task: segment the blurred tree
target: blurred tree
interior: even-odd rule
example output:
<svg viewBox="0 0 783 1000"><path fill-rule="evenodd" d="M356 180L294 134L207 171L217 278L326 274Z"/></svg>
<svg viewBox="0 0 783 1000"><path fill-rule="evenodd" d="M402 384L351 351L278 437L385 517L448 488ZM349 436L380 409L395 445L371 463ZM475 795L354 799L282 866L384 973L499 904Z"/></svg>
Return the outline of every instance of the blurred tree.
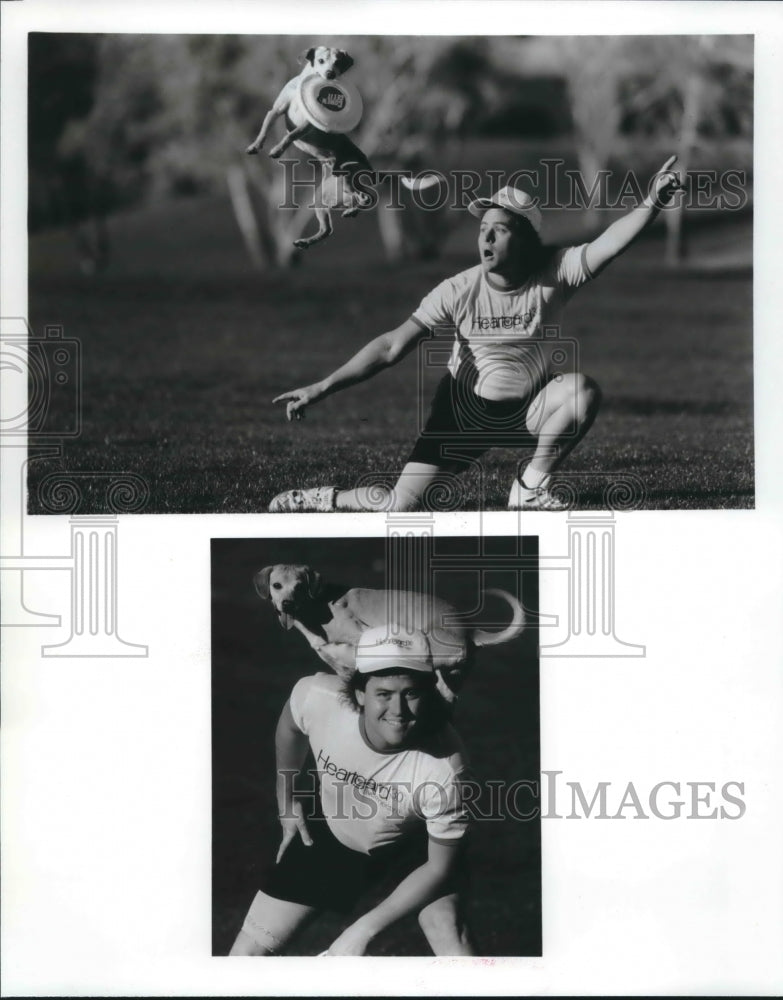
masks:
<svg viewBox="0 0 783 1000"><path fill-rule="evenodd" d="M98 35L59 34L32 32L28 37L28 225L31 233L46 225L62 225L70 231L83 271L92 272L104 266L108 262L109 243L104 217L111 194L97 181L88 161L81 151L71 151L60 143L71 119L88 114L92 104L94 87L98 72Z"/></svg>
<svg viewBox="0 0 783 1000"><path fill-rule="evenodd" d="M546 40L554 50L554 64L565 77L573 121L573 133L580 172L589 192L602 171L606 171L616 151L621 115L618 81L627 68L623 50L623 39L618 36L595 36L561 37ZM587 213L587 226L592 226L600 207L591 203Z"/></svg>
<svg viewBox="0 0 783 1000"><path fill-rule="evenodd" d="M627 79L624 99L625 127L666 143L678 156L678 168L684 178L698 154L714 149L715 142L741 136L750 144L753 125L753 36L692 35L688 36L643 36L633 40L631 48L634 71ZM667 229L665 261L673 267L685 259L687 251L684 205L681 198L678 204L664 213Z"/></svg>
<svg viewBox="0 0 783 1000"><path fill-rule="evenodd" d="M357 64L357 81L365 103L363 123L353 138L377 169L405 169L416 173L427 168L438 170L464 140L466 127L482 97L481 85L485 64L481 40L466 41L440 37L375 36L351 38L349 48ZM425 212L415 207L409 195L401 192L406 211L392 209L393 192L388 184L379 187L378 224L387 259L394 260L410 256L435 257L456 216L447 206Z"/></svg>
<svg viewBox="0 0 783 1000"><path fill-rule="evenodd" d="M622 113L619 82L628 67L623 37L618 36L530 36L519 38L498 40L494 59L507 67L513 67L519 77L528 78L550 75L559 76L565 81L567 99L571 114L571 132L581 178L588 196L616 153ZM601 209L598 198L589 198L582 219L585 229L592 232L597 226ZM547 192L550 197L557 192Z"/></svg>
<svg viewBox="0 0 783 1000"><path fill-rule="evenodd" d="M717 146L734 136L751 136L753 105L753 36L689 35L644 35L636 36L560 36L499 39L494 42L494 61L514 67L519 77L534 77L549 71L565 78L573 125L572 134L583 183L588 193L614 157L624 158L627 153L624 136L643 136L656 159L666 150L678 153L680 171L684 176L698 152L713 154ZM683 259L686 249L682 203L664 213L667 227L666 260L673 265ZM597 227L596 206L585 215L588 230ZM643 166L649 170L660 165L647 157Z"/></svg>

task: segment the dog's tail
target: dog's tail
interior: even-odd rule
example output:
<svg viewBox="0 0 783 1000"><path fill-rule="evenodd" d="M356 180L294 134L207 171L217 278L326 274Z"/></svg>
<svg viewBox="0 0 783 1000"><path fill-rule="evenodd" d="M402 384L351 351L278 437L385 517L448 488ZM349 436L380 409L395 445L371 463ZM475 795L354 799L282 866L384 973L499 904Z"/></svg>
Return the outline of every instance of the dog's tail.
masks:
<svg viewBox="0 0 783 1000"><path fill-rule="evenodd" d="M488 589L485 593L494 595L506 601L512 610L512 620L506 628L496 632L488 632L477 628L472 635L473 644L478 647L489 646L500 644L510 641L522 634L526 626L526 619L523 606L516 598L506 591L498 589Z"/></svg>
<svg viewBox="0 0 783 1000"><path fill-rule="evenodd" d="M441 183L443 179L440 174L432 173L427 173L413 178L409 178L403 175L401 179L403 186L412 191L418 191L425 190Z"/></svg>

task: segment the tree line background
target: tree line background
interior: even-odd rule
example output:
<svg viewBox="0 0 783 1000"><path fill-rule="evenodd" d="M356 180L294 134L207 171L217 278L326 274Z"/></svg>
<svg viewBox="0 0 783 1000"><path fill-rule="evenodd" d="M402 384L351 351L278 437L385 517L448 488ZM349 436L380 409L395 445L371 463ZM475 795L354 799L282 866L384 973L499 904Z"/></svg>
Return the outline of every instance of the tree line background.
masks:
<svg viewBox="0 0 783 1000"><path fill-rule="evenodd" d="M677 152L681 169L741 169L752 177L753 85L753 36L693 36L471 37L355 37L317 40L347 48L357 62L350 75L363 96L366 112L353 138L378 169L461 166L467 146L489 139L554 141L570 151L588 189L601 169L653 171L661 154ZM297 57L311 42L295 36L31 34L29 38L29 226L31 233L54 227L69 229L82 271L92 274L111 265L110 215L118 210L173 199L225 193L253 268L289 267L302 256L291 245L312 219L310 209L280 210L286 196L286 170L266 156L245 157L244 150L284 82L298 72ZM389 260L434 254L451 221L448 212L428 213L424 225L415 212L382 211L386 195L382 187L378 221L380 241ZM687 253L682 211L667 212L666 260L679 262Z"/></svg>

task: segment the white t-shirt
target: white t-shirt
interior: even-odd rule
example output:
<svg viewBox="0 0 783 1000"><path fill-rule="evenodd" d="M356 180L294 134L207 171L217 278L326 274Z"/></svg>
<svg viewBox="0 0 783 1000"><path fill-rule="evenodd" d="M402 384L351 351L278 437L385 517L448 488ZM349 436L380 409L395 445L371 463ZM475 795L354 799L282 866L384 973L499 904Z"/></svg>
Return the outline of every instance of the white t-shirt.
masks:
<svg viewBox="0 0 783 1000"><path fill-rule="evenodd" d="M526 399L537 393L549 379L554 365L568 367L568 360L559 360L558 351L569 350L569 344L560 338L560 320L563 307L575 290L593 277L585 260L586 244L556 251L548 265L517 289L503 292L490 285L480 264L443 281L426 296L412 315L414 320L428 329L455 328L456 338L449 363L450 373L455 377L461 365L472 361L478 375L474 389L477 395L490 400Z"/></svg>
<svg viewBox="0 0 783 1000"><path fill-rule="evenodd" d="M308 736L320 778L322 807L330 829L345 846L363 853L394 841L417 824L424 822L430 839L453 844L466 832L469 817L460 793L460 781L466 776L464 752L459 738L451 726L445 726L415 748L385 753L375 750L366 740L360 727L360 715L339 698L340 682L335 675L321 673L301 679L295 686L289 700L295 725Z"/></svg>

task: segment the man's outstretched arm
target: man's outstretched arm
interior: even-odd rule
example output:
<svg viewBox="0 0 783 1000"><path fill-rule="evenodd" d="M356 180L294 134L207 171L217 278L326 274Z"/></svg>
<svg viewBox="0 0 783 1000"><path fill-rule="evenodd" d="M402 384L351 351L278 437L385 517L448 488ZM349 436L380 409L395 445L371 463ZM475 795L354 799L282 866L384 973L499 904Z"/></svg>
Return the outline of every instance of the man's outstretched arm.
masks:
<svg viewBox="0 0 783 1000"><path fill-rule="evenodd" d="M288 700L281 713L275 734L276 758L276 793L279 816L283 834L276 859L277 863L291 840L299 833L305 845L310 846L312 842L300 805L293 797L294 781L305 760L309 744L307 736L301 731L294 721Z"/></svg>
<svg viewBox="0 0 783 1000"><path fill-rule="evenodd" d="M273 402L286 402L287 420L300 419L304 414L306 406L314 404L324 397L367 379L382 370L395 364L410 352L427 330L410 318L397 328L382 334L369 342L344 364L322 380L305 387L288 391L276 397Z"/></svg>
<svg viewBox="0 0 783 1000"><path fill-rule="evenodd" d="M683 187L678 174L671 169L678 157L670 156L655 177L650 192L641 205L611 225L587 246L585 260L591 273L596 274L627 249L630 245L654 220L662 208L670 202L676 191Z"/></svg>

